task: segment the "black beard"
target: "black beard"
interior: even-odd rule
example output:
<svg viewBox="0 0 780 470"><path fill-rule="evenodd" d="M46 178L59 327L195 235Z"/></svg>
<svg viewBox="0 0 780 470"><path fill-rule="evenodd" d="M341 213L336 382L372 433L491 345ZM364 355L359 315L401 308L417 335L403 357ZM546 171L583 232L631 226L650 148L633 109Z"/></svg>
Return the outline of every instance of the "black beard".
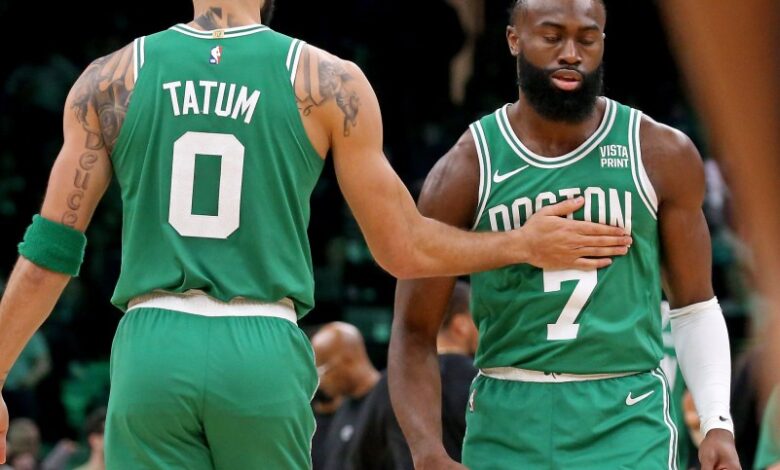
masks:
<svg viewBox="0 0 780 470"><path fill-rule="evenodd" d="M271 21L273 17L275 4L275 0L266 0L261 10L261 18L262 24L266 25L266 26L270 25Z"/></svg>
<svg viewBox="0 0 780 470"><path fill-rule="evenodd" d="M526 98L535 111L545 118L554 121L570 123L580 123L589 117L594 111L597 99L601 95L603 82L603 64L589 74L582 74L583 78L581 85L578 89L571 91L560 90L552 82L551 75L556 71L567 67L552 70L536 67L525 59L524 54L519 54L517 60L518 85Z"/></svg>

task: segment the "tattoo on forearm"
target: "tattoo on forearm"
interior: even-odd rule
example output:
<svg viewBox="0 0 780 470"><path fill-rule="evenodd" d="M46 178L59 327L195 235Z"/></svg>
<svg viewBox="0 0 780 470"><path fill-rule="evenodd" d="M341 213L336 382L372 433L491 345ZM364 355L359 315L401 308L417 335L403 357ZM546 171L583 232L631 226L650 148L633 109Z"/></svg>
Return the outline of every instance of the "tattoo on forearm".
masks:
<svg viewBox="0 0 780 470"><path fill-rule="evenodd" d="M349 82L353 79L338 59L326 59L314 54L308 48L303 51L303 61L302 65L303 81L302 90L296 90L296 99L300 110L305 117L311 113L313 107L318 107L327 103L332 99L342 112L344 116L343 131L343 136L349 136L352 128L356 126L360 103L358 95L351 87Z"/></svg>
<svg viewBox="0 0 780 470"><path fill-rule="evenodd" d="M223 18L223 9L220 7L209 7L205 12L193 20L199 27L205 30L210 30L219 29L227 27L240 26L235 20L232 15L228 14L227 18Z"/></svg>
<svg viewBox="0 0 780 470"><path fill-rule="evenodd" d="M94 61L85 71L74 86L71 108L86 133L86 138L84 143L85 151L80 157L73 181L73 190L67 195L66 204L68 208L61 220L64 225L74 226L78 222L79 210L90 180L90 171L94 169L99 157L97 152L104 151L110 156L117 141L127 110L134 86L132 73L133 53L132 44L118 51Z"/></svg>

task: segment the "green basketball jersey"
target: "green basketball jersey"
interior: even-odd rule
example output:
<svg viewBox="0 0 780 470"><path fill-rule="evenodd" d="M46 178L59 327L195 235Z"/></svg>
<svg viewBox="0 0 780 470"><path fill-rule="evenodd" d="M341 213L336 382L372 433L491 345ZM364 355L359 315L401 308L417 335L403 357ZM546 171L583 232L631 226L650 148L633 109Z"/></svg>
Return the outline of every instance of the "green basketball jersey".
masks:
<svg viewBox="0 0 780 470"><path fill-rule="evenodd" d="M135 41L135 87L112 158L123 201L123 247L121 273L112 302L123 310L132 298L157 289L177 293L196 289L225 302L237 297L268 302L291 298L300 317L313 307L313 271L307 232L310 211L309 199L324 163L307 138L296 104L293 82L303 43L259 25L204 32L178 24L170 29Z"/></svg>
<svg viewBox="0 0 780 470"><path fill-rule="evenodd" d="M508 105L472 124L470 128L477 146L481 174L475 231L506 231L519 227L541 207L578 196L585 196L585 206L574 214L574 218L624 227L632 235L634 242L627 255L615 258L609 267L590 271L567 270L559 271L543 270L525 264L472 274L472 310L480 335L476 364L481 368L509 366L548 372L590 374L652 370L658 366L662 357L660 268L656 196L643 167L639 139L640 112L605 98L606 102L604 117L596 131L574 151L558 157L546 157L535 154L522 143L511 128L507 114Z"/></svg>

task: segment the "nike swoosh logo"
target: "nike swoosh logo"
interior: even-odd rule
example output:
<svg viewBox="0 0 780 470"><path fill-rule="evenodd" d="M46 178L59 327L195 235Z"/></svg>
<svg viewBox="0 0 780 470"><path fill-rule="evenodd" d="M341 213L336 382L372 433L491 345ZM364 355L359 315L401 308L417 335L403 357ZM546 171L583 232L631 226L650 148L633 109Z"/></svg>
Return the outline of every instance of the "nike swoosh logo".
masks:
<svg viewBox="0 0 780 470"><path fill-rule="evenodd" d="M654 390L651 390L651 391L641 395L634 398L630 392L626 398L625 403L628 406L632 406L636 404L645 399L654 393Z"/></svg>
<svg viewBox="0 0 780 470"><path fill-rule="evenodd" d="M531 165L525 165L525 166L504 174L499 174L498 170L494 173L493 178L493 182L497 184L502 182L507 179L524 170L528 168Z"/></svg>

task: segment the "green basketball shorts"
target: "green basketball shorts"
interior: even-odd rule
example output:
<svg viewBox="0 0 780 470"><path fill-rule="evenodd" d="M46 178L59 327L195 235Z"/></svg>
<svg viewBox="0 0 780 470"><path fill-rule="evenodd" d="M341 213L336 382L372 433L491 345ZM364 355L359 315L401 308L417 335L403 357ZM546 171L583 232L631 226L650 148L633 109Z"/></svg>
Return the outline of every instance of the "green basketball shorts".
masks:
<svg viewBox="0 0 780 470"><path fill-rule="evenodd" d="M650 372L597 380L565 381L570 376L524 371L546 382L499 379L481 374L473 381L467 413L467 426L463 452L463 462L470 470L551 470L566 469L589 470L642 470L677 469L677 432L670 416L669 388L662 372L658 369Z"/></svg>
<svg viewBox="0 0 780 470"><path fill-rule="evenodd" d="M123 317L115 336L111 359L111 389L106 426L106 466L112 470L168 470L311 469L310 445L315 425L310 403L318 382L312 349L306 336L292 320L252 314L252 307L238 311L239 316L229 316L232 305L220 303L216 316L208 316L210 298L197 314L160 308L133 308Z"/></svg>

